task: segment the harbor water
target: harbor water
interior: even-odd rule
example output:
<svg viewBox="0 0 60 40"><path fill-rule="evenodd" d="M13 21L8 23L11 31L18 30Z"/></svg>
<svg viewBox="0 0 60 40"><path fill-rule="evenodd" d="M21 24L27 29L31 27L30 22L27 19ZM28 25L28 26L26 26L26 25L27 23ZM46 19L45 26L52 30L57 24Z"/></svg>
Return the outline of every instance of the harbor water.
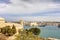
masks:
<svg viewBox="0 0 60 40"><path fill-rule="evenodd" d="M45 38L49 38L49 37L53 38L57 38L60 39L60 28L55 26L47 26L43 27L36 27L38 28L42 31L41 32L39 36ZM25 29L29 29L33 27L25 26L24 27Z"/></svg>

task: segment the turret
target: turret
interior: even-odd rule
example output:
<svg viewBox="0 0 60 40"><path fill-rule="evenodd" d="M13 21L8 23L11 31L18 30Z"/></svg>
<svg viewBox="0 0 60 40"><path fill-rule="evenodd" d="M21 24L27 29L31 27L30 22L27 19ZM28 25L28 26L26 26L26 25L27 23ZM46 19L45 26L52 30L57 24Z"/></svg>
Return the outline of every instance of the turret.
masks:
<svg viewBox="0 0 60 40"><path fill-rule="evenodd" d="M20 20L20 23L23 27L24 21L23 20Z"/></svg>

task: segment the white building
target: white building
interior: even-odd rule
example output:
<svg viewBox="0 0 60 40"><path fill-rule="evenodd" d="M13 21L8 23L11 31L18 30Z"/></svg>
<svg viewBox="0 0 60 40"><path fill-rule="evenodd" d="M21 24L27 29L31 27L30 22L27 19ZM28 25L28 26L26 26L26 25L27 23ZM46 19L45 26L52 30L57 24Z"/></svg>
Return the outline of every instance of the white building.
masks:
<svg viewBox="0 0 60 40"><path fill-rule="evenodd" d="M37 27L38 26L37 22L31 22L30 25L31 26Z"/></svg>

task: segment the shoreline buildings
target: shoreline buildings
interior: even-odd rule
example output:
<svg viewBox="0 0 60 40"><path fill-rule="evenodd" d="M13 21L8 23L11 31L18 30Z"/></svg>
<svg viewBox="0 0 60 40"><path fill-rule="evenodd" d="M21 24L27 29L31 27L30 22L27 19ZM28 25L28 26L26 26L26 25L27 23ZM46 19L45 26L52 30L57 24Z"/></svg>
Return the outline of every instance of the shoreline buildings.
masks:
<svg viewBox="0 0 60 40"><path fill-rule="evenodd" d="M25 25L32 26L37 26L35 27L40 26L59 26L60 24L60 22L26 22L22 20L19 21L19 23L11 22L6 22L4 18L0 17L0 28L7 26L11 26L11 28L14 24L17 28L18 30L18 28L23 29L24 24Z"/></svg>

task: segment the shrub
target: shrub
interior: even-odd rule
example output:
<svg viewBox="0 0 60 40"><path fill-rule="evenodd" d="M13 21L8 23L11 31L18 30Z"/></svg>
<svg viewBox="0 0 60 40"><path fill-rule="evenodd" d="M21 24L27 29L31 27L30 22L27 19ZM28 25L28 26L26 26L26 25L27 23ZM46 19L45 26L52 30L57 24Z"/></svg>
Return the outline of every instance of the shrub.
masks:
<svg viewBox="0 0 60 40"><path fill-rule="evenodd" d="M10 26L6 26L6 27L1 28L1 32L4 34L8 33L9 31L10 30L11 30Z"/></svg>
<svg viewBox="0 0 60 40"><path fill-rule="evenodd" d="M1 28L1 33L7 36L11 36L15 34L16 33L16 29L14 25L13 26L11 29L10 26L8 26Z"/></svg>
<svg viewBox="0 0 60 40"><path fill-rule="evenodd" d="M32 28L28 30L31 32L35 35L39 35L40 33L40 29L38 28Z"/></svg>
<svg viewBox="0 0 60 40"><path fill-rule="evenodd" d="M20 31L18 35L17 34L15 40L40 40L40 37L33 35L33 33L32 32L28 32L28 36L26 33L26 30L22 30L24 31Z"/></svg>

